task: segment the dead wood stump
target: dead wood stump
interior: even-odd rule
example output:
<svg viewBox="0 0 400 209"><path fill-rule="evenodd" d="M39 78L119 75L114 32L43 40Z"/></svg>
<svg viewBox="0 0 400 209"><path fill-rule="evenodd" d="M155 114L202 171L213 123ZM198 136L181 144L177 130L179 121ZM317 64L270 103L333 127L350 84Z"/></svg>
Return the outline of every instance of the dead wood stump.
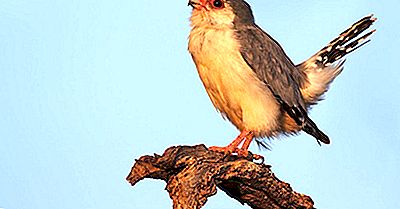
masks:
<svg viewBox="0 0 400 209"><path fill-rule="evenodd" d="M142 179L147 178L160 179L167 182L166 188L173 202L173 209L200 209L206 202L208 197L215 195L217 191L216 186L231 197L237 200L242 204L247 203L251 208L258 209L310 209L314 208L312 199L307 196L293 191L289 184L281 181L272 173L270 166L263 164L257 164L252 162L253 158L251 152L246 159L231 155L227 155L209 150L203 145L195 146L183 146L171 147L166 150L162 156L156 154L153 156L142 156L133 166L127 180L133 186Z"/></svg>

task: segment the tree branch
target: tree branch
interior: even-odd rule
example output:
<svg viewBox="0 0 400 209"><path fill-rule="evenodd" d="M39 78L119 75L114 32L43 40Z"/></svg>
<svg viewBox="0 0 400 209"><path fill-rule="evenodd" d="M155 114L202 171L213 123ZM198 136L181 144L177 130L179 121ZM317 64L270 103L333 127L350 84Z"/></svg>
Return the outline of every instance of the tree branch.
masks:
<svg viewBox="0 0 400 209"><path fill-rule="evenodd" d="M173 202L173 209L200 209L206 202L208 197L215 195L217 191L216 186L233 198L244 204L245 203L255 209L313 209L313 202L311 198L305 195L293 191L290 185L277 179L270 169L270 166L263 164L257 164L252 162L253 158L251 152L246 159L231 155L225 155L221 153L208 150L204 145L198 145L196 146L183 146L171 147L166 150L162 156L156 154L153 156L142 156L134 165L127 179L132 186L141 180L145 178L161 179L167 182L167 190Z"/></svg>

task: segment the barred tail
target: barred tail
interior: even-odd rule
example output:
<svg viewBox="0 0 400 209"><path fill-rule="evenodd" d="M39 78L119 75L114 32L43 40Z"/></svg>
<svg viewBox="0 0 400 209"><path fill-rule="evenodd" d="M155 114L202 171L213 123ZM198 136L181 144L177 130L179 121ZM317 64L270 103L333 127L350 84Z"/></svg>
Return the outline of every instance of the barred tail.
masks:
<svg viewBox="0 0 400 209"><path fill-rule="evenodd" d="M339 35L338 37L333 40L326 46L310 58L296 67L307 75L307 80L303 86L301 92L308 106L315 104L322 99L322 95L327 91L331 82L342 72L344 61L342 58L369 42L369 37L377 30L372 30L359 37L366 30L377 20L372 14L361 19Z"/></svg>

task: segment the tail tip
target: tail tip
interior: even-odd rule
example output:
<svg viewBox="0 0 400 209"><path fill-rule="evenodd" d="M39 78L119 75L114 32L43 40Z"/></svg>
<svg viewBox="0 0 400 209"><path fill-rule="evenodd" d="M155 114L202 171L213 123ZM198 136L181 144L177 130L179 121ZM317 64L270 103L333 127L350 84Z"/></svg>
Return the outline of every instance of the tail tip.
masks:
<svg viewBox="0 0 400 209"><path fill-rule="evenodd" d="M373 13L372 13L366 17L369 17L371 21L376 21L378 18L375 17Z"/></svg>

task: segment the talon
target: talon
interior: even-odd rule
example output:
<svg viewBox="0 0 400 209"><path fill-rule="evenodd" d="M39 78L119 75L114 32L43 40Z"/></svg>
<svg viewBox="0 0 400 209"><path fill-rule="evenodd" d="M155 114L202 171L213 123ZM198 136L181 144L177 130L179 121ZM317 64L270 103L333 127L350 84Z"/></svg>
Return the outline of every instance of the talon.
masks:
<svg viewBox="0 0 400 209"><path fill-rule="evenodd" d="M247 158L249 154L249 151L247 150L242 149L239 149L235 150L235 151L239 157L242 157ZM264 157L260 155L251 153L251 158L255 160L261 160L261 164L265 163L264 162Z"/></svg>
<svg viewBox="0 0 400 209"><path fill-rule="evenodd" d="M209 147L209 150L217 152L221 152L228 155L229 154L236 154L238 158L239 157L249 159L249 153L248 149L252 140L254 136L251 131L242 131L241 133L232 143L225 147L221 147L215 146ZM260 155L255 154L251 154L251 158L257 160L262 160L262 164L264 161L264 157ZM243 142L243 144L241 148L237 147Z"/></svg>
<svg viewBox="0 0 400 209"><path fill-rule="evenodd" d="M260 155L256 154L253 154L253 159L257 160L261 160L261 164L265 163L264 162L264 157Z"/></svg>

